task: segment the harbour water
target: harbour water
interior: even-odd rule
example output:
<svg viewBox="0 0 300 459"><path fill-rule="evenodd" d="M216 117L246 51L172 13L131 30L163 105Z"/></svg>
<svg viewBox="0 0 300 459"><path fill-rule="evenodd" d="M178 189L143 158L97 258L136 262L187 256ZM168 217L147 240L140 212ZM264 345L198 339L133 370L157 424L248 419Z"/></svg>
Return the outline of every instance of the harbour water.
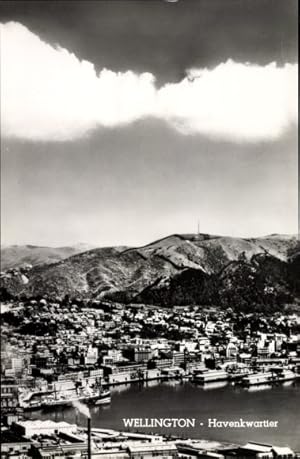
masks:
<svg viewBox="0 0 300 459"><path fill-rule="evenodd" d="M92 426L120 430L126 430L123 419L139 418L144 422L145 418L151 419L170 418L180 418L195 419L195 427L182 428L178 427L142 427L130 429L147 433L156 432L188 438L196 438L245 444L248 440L277 445L288 445L296 451L300 451L300 385L292 382L274 386L258 386L247 389L222 383L212 383L201 386L186 382L169 381L163 383L153 382L142 385L137 384L117 386L112 389L111 405L91 407ZM83 424L87 421L74 408L70 407L45 412L37 411L30 414L31 418L61 420L74 423ZM209 419L216 419L220 421L237 421L241 419L245 421L278 421L277 427L209 427Z"/></svg>

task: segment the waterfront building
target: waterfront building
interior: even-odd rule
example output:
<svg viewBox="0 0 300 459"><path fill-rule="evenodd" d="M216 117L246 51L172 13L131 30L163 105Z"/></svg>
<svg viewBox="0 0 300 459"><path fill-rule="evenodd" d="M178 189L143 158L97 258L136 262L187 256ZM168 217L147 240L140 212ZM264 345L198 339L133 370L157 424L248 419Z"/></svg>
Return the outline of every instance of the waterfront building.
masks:
<svg viewBox="0 0 300 459"><path fill-rule="evenodd" d="M195 372L194 375L194 381L197 382L204 384L205 383L221 381L225 381L229 379L228 373L226 371L222 370L205 370L203 371Z"/></svg>
<svg viewBox="0 0 300 459"><path fill-rule="evenodd" d="M173 359L171 358L169 359L156 359L154 360L156 368L160 369L169 368L173 366Z"/></svg>
<svg viewBox="0 0 300 459"><path fill-rule="evenodd" d="M115 363L119 362L123 360L122 351L118 349L109 349L107 352L107 357L109 360L110 358L112 362Z"/></svg>
<svg viewBox="0 0 300 459"><path fill-rule="evenodd" d="M295 453L288 447L287 446L283 447L277 446L273 446L272 450L274 454L274 458L277 459L290 459L295 457Z"/></svg>
<svg viewBox="0 0 300 459"><path fill-rule="evenodd" d="M224 450L218 451L223 454L226 459L280 459L291 459L295 457L295 453L288 447L279 447L266 444L252 442L248 442L245 446Z"/></svg>
<svg viewBox="0 0 300 459"><path fill-rule="evenodd" d="M134 361L137 362L146 362L150 360L152 358L153 354L152 350L150 348L144 347L140 347L140 346L134 349Z"/></svg>
<svg viewBox="0 0 300 459"><path fill-rule="evenodd" d="M196 441L192 442L188 441L189 442L177 442L176 445L177 448L179 453L185 458L190 458L213 459L224 459L224 455L219 452L220 453L214 451L206 450L203 449L203 445L199 445Z"/></svg>
<svg viewBox="0 0 300 459"><path fill-rule="evenodd" d="M26 420L24 421L18 421L14 426L14 431L20 435L29 438L33 437L35 435L53 435L57 433L61 433L70 434L75 433L78 427L74 424L70 424L64 421L60 422L56 422L51 420L44 420L46 421L38 420Z"/></svg>
<svg viewBox="0 0 300 459"><path fill-rule="evenodd" d="M113 374L122 374L129 373L129 374L138 372L139 371L144 371L147 369L147 365L142 363L136 363L128 364L129 363L122 365L115 365L104 367L103 366L104 371L104 375Z"/></svg>
<svg viewBox="0 0 300 459"><path fill-rule="evenodd" d="M186 369L187 373L192 374L199 372L205 371L206 367L204 363L205 362L187 362Z"/></svg>
<svg viewBox="0 0 300 459"><path fill-rule="evenodd" d="M177 366L184 363L186 359L186 355L185 352L181 352L173 351L172 355L173 359L173 365L176 366Z"/></svg>
<svg viewBox="0 0 300 459"><path fill-rule="evenodd" d="M238 449L239 458L240 457L251 457L251 456L257 459L262 458L260 459L265 459L272 458L273 456L272 445L263 444L259 443L249 442L244 446Z"/></svg>
<svg viewBox="0 0 300 459"><path fill-rule="evenodd" d="M267 369L274 367L276 367L281 366L281 367L289 365L288 364L288 359L286 358L268 358L260 357L255 360L255 363L258 368L259 367Z"/></svg>
<svg viewBox="0 0 300 459"><path fill-rule="evenodd" d="M133 445L128 447L129 457L137 459L150 459L154 457L160 457L166 459L174 459L178 457L178 451L175 444L172 442L165 442L160 444L154 444L148 443L137 445Z"/></svg>

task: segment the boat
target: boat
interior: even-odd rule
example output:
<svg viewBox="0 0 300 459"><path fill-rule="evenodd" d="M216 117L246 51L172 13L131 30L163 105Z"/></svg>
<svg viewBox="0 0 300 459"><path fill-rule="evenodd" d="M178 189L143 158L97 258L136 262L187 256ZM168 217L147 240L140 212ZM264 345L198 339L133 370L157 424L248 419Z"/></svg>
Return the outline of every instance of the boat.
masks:
<svg viewBox="0 0 300 459"><path fill-rule="evenodd" d="M296 379L297 376L296 375L292 370L287 369L283 369L279 372L277 377L279 382L291 381Z"/></svg>
<svg viewBox="0 0 300 459"><path fill-rule="evenodd" d="M71 406L73 402L79 401L86 404L93 405L99 405L111 403L111 394L109 390L105 390L101 388L92 389L90 388L85 388L85 389L62 391L40 394L39 393L29 394L27 396L20 399L20 406L26 411L31 411L56 407Z"/></svg>
<svg viewBox="0 0 300 459"><path fill-rule="evenodd" d="M202 388L204 391L217 389L222 388L227 386L228 382L227 380L220 380L222 381L207 382L202 384Z"/></svg>
<svg viewBox="0 0 300 459"><path fill-rule="evenodd" d="M258 372L256 373L250 374L242 378L242 382L241 380L242 385L247 387L255 385L266 384L272 384L275 380L276 382L276 376L271 372Z"/></svg>
<svg viewBox="0 0 300 459"><path fill-rule="evenodd" d="M108 404L111 402L111 395L109 390L105 390L107 391L103 391L100 398L97 399L94 404L97 406L99 405Z"/></svg>
<svg viewBox="0 0 300 459"><path fill-rule="evenodd" d="M229 379L229 377L228 373L224 370L203 370L201 371L196 373L193 378L194 382L197 382L202 384L210 382L224 381Z"/></svg>
<svg viewBox="0 0 300 459"><path fill-rule="evenodd" d="M26 388L20 387L18 391L18 394L19 404L25 411L28 410L33 410L40 409L41 407L41 398L48 395L52 393L52 391L44 390L31 390Z"/></svg>
<svg viewBox="0 0 300 459"><path fill-rule="evenodd" d="M41 407L45 409L55 407L72 406L73 403L78 401L90 405L95 405L106 404L110 403L111 399L111 395L109 390L95 389L83 389L79 391L72 391L72 394L63 392L52 394L42 399L41 403Z"/></svg>
<svg viewBox="0 0 300 459"><path fill-rule="evenodd" d="M26 401L19 405L23 408L24 411L29 411L40 410L41 408L41 401L37 399L35 401L34 399L32 400Z"/></svg>

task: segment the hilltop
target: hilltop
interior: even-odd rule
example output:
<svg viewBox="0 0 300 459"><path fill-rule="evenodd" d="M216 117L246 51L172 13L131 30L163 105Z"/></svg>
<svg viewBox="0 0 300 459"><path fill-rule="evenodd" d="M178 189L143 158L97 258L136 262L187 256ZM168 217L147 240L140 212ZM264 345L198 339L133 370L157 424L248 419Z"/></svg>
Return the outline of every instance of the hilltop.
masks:
<svg viewBox="0 0 300 459"><path fill-rule="evenodd" d="M123 302L140 302L170 306L177 304L215 304L245 308L256 306L276 307L296 301L300 298L299 287L299 242L295 236L272 235L260 238L237 238L203 234L173 234L144 246L135 248L112 247L95 249L72 255L54 263L36 266L26 275L28 279L25 285L17 274L7 279L2 279L2 284L11 294L28 296L43 295L62 297L66 295L73 297L104 299Z"/></svg>

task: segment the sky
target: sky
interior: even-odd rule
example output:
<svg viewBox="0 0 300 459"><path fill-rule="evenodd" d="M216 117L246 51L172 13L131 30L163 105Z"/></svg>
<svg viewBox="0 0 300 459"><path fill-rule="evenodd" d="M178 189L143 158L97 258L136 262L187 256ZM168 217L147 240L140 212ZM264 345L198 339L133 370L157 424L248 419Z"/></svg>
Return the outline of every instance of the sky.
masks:
<svg viewBox="0 0 300 459"><path fill-rule="evenodd" d="M196 232L199 220L200 232L245 237L251 237L275 233L298 233L298 175L297 126L298 122L297 3L293 0L162 0L82 1L2 1L0 6L1 36L1 237L3 244L68 245L83 242L95 245L141 245L169 234Z"/></svg>

